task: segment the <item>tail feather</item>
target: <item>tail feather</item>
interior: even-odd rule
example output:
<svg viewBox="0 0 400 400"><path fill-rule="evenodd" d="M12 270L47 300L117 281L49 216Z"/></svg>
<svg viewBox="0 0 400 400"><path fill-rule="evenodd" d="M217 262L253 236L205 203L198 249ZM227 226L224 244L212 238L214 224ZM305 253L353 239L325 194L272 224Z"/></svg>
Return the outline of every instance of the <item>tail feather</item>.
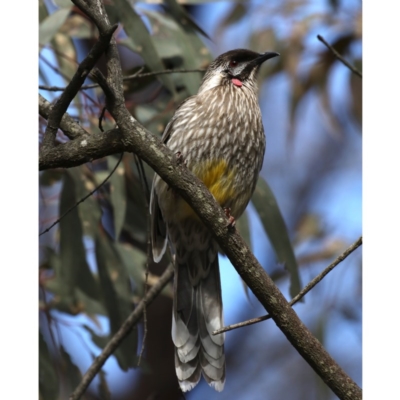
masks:
<svg viewBox="0 0 400 400"><path fill-rule="evenodd" d="M215 253L214 259L207 267L203 268L203 272L208 270L208 274L198 281L197 285L193 287L193 274L190 280L191 271L187 261L193 261L193 254L185 258L186 262L176 262L175 274L174 306L172 335L175 346L175 367L180 386L183 391L191 390L198 382L202 374L209 385L220 391L224 388L225 379L224 334L212 336L213 330L223 327L222 304L218 259ZM210 259L202 253L200 260Z"/></svg>

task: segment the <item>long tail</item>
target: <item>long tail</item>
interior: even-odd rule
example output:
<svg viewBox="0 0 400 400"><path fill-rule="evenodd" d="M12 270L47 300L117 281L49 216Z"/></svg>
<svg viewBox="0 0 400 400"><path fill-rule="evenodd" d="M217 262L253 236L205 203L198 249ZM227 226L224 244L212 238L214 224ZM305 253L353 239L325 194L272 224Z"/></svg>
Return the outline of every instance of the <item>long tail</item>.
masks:
<svg viewBox="0 0 400 400"><path fill-rule="evenodd" d="M208 263L210 252L204 252L192 251L184 264L176 261L175 272L175 282L172 330L172 336L175 347L175 364L176 372L182 392L188 391L195 387L199 381L202 374L209 385L218 391L222 391L225 383L225 375L224 334L213 336L212 332L223 327L223 315L220 278L218 260L218 255L214 254L212 262Z"/></svg>

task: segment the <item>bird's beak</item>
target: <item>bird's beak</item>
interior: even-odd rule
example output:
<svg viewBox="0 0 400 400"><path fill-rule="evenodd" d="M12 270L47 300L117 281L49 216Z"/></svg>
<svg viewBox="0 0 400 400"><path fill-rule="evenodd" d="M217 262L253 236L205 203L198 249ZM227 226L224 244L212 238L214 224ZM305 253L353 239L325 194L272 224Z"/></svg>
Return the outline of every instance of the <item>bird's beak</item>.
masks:
<svg viewBox="0 0 400 400"><path fill-rule="evenodd" d="M275 57L280 56L280 54L276 52L266 52L262 54L261 54L255 59L253 61L254 65L260 65L267 60Z"/></svg>

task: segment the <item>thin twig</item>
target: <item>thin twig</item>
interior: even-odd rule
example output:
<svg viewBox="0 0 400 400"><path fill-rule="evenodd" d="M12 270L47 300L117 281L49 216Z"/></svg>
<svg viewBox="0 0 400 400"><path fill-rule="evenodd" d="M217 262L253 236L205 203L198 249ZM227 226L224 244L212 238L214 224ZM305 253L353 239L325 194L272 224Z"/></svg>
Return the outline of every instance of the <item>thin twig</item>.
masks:
<svg viewBox="0 0 400 400"><path fill-rule="evenodd" d="M149 270L149 263L151 259L151 250L150 231L151 227L150 222L149 208L150 192L144 169L142 160L133 153L133 157L136 165L140 182L142 187L142 191L145 197L146 204L147 220L147 255L145 271L144 292L144 297L146 297L147 293ZM145 348L145 344L148 332L147 327L147 309L145 303L143 311L144 332L141 349L139 355L137 366L139 367L141 362L142 356Z"/></svg>
<svg viewBox="0 0 400 400"><path fill-rule="evenodd" d="M70 208L60 217L49 227L45 230L39 234L39 237L51 230L54 226L58 224L63 218L79 205L92 195L106 183L113 174L119 165L122 159L124 153L121 153L121 155L118 161L113 169L106 178L102 181L100 185L99 185L87 195L81 199L75 204Z"/></svg>
<svg viewBox="0 0 400 400"><path fill-rule="evenodd" d="M347 257L362 244L362 237L361 237L348 248L331 264L323 271L305 286L288 304L292 306L296 303L315 286L330 272ZM270 319L272 317L268 314L261 317L254 318L240 323L230 325L221 329L213 331L213 335L215 335L253 324Z"/></svg>
<svg viewBox="0 0 400 400"><path fill-rule="evenodd" d="M321 35L317 35L317 39L320 41L333 53L336 58L340 61L347 67L355 74L361 78L362 78L362 74L361 73L358 69L353 66L342 57L341 54L328 43L326 41Z"/></svg>
<svg viewBox="0 0 400 400"><path fill-rule="evenodd" d="M124 77L123 80L124 82L138 79L151 76L155 76L159 75L177 73L184 73L203 72L206 70L202 69L168 69L170 70L157 71L153 72L141 73L137 73ZM54 92L61 91L65 90L65 87L49 86L43 85L39 85L39 89L42 90L50 91ZM81 86L80 90L86 90L98 87L100 85L96 83L94 84L85 85ZM143 67L140 69L143 70Z"/></svg>
<svg viewBox="0 0 400 400"><path fill-rule="evenodd" d="M96 375L100 370L108 358L116 349L124 339L131 331L134 326L138 323L142 315L145 305L149 305L160 293L173 276L174 270L171 264L161 276L158 281L149 291L145 297L140 302L134 310L125 321L117 332L106 345L101 353L94 361L83 377L81 381L69 398L69 400L76 400L80 398Z"/></svg>

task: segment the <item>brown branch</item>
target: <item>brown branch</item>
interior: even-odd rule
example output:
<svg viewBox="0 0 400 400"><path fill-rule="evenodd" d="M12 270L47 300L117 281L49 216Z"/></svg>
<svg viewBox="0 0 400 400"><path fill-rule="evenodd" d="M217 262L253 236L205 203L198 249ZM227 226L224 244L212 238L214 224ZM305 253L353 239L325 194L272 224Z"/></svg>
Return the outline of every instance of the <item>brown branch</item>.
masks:
<svg viewBox="0 0 400 400"><path fill-rule="evenodd" d="M67 215L80 204L85 201L85 200L91 196L107 182L116 170L118 167L122 159L123 155L121 152L121 156L112 170L104 180L93 190L88 194L81 199L75 204L71 207L60 217L51 225L45 230L39 234L39 237L48 232L56 225Z"/></svg>
<svg viewBox="0 0 400 400"><path fill-rule="evenodd" d="M123 81L130 81L135 80L146 77L166 74L181 73L205 72L205 69L169 69L165 70L152 72L141 73L137 73L123 77ZM65 87L49 86L43 85L39 85L39 89L54 92L61 91L65 90ZM85 85L81 86L80 90L86 90L99 87L99 84L96 83L94 84Z"/></svg>
<svg viewBox="0 0 400 400"><path fill-rule="evenodd" d="M315 286L330 272L362 244L362 237L361 237L347 249L332 263L324 270L304 287L289 303L290 306L292 306L300 300ZM215 335L229 331L246 326L252 325L269 319L272 317L268 314L264 316L251 319L235 324L230 325L214 331L212 335Z"/></svg>
<svg viewBox="0 0 400 400"><path fill-rule="evenodd" d="M60 122L59 127L68 138L73 140L90 134L81 126L68 114L64 113ZM47 101L44 97L39 94L39 113L43 118L48 119L53 107L51 103Z"/></svg>
<svg viewBox="0 0 400 400"><path fill-rule="evenodd" d="M99 372L106 361L130 332L131 332L133 327L139 322L142 316L144 308L152 303L152 302L161 292L173 276L174 272L173 266L171 264L161 276L156 284L149 290L147 294L139 303L133 312L129 316L104 348L100 355L96 357L94 361L83 377L81 381L69 398L69 400L76 400L80 398L86 390L89 385L98 372Z"/></svg>
<svg viewBox="0 0 400 400"><path fill-rule="evenodd" d="M149 164L166 183L175 189L199 216L230 260L242 278L258 299L293 346L298 352L340 399L347 400L358 400L362 398L361 390L356 384L331 357L298 317L277 287L258 262L236 230L228 228L226 215L202 182L182 164L178 165L174 154L154 136L141 126L131 115L124 105L121 68L114 38L106 50L107 68L107 80L115 95L107 107L118 125L120 134L117 138L109 134L91 135L91 154L98 154L105 151L104 142L108 141L114 146L108 154L113 153L118 146L121 151L132 151ZM65 150L69 148L77 150L69 143L60 145L53 149L56 153L56 160L52 156L52 151L42 152L40 156L40 164L42 168L49 165L70 166L80 158L81 162L91 156L87 154L89 139L84 147L80 146L80 151L75 153L73 158ZM108 18L104 7L99 1L89 0L73 0L73 2L93 19L101 33L109 28Z"/></svg>
<svg viewBox="0 0 400 400"><path fill-rule="evenodd" d="M101 32L99 39L90 51L88 55L80 64L70 83L52 108L48 119L48 123L43 140L43 146L48 147L54 147L56 134L63 116L67 110L71 102L78 92L89 73L105 50L111 40L112 36L118 25L108 27L104 32Z"/></svg>
<svg viewBox="0 0 400 400"><path fill-rule="evenodd" d="M360 71L344 59L339 52L328 43L326 41L321 35L317 35L317 39L323 43L334 55L339 61L340 61L347 67L355 74L361 78L362 78L362 75Z"/></svg>

